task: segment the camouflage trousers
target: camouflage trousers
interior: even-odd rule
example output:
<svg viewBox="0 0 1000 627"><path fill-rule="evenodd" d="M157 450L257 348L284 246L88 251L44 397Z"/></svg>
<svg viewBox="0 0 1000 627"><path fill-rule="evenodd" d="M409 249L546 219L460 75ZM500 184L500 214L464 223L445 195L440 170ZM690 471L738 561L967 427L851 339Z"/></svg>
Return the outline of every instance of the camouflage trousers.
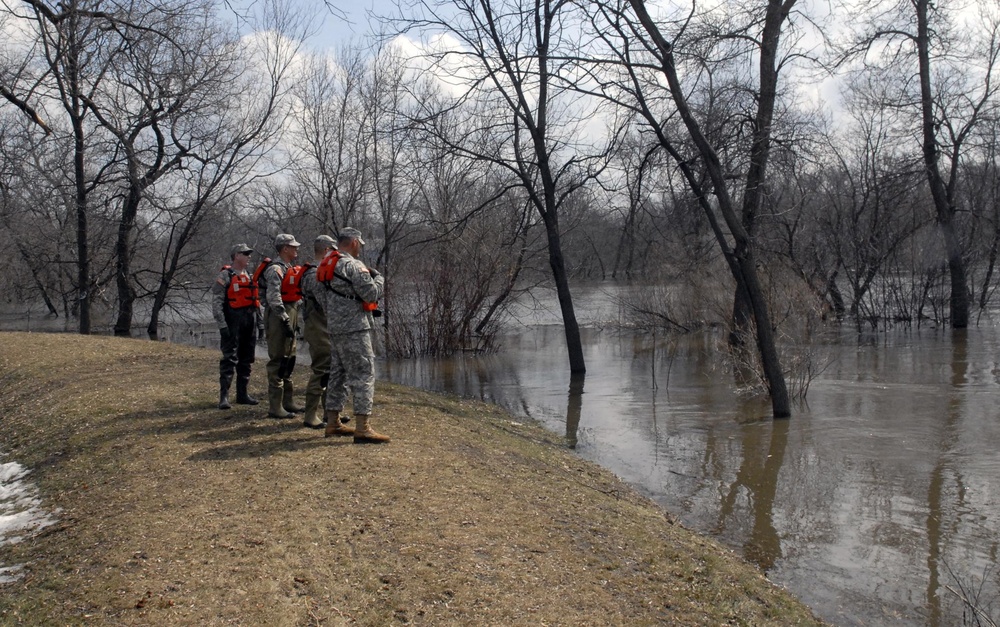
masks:
<svg viewBox="0 0 1000 627"><path fill-rule="evenodd" d="M374 354L370 330L363 330L345 334L330 334L331 352L330 375L327 391L325 406L327 410L343 411L347 398L348 389L353 395L353 414L371 415L375 385Z"/></svg>

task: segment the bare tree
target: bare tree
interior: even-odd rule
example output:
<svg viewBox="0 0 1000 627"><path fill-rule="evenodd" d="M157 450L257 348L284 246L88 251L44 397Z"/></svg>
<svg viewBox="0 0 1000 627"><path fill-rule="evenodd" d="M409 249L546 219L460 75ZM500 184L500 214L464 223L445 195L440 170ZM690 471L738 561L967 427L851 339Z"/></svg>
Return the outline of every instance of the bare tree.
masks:
<svg viewBox="0 0 1000 627"><path fill-rule="evenodd" d="M325 233L337 233L342 226L358 223L363 209L362 204L370 190L371 134L363 131L363 124L368 114L362 92L365 77L369 69L361 48L346 46L332 59L322 55L310 56L294 89L297 104L291 111L296 123L296 137L301 138L301 147L296 159L296 174L300 183L315 200L318 222Z"/></svg>
<svg viewBox="0 0 1000 627"><path fill-rule="evenodd" d="M853 4L849 8L859 19L860 26L843 58L895 72L898 95L883 104L912 111L920 132L913 139L920 144L927 181L944 247L950 280L949 310L952 327L958 329L968 327L971 299L965 249L960 233L960 209L957 203L961 161L976 127L997 109L1000 84L996 76L1000 54L1000 15L988 5L978 5L980 14L974 19L960 17L957 8L933 3L929 0L887 0ZM963 20L958 28L954 20Z"/></svg>
<svg viewBox="0 0 1000 627"><path fill-rule="evenodd" d="M184 165L167 183L173 194L155 202L154 229L163 254L150 269L142 271L136 280L153 297L147 334L157 337L161 312L180 275L193 265L204 251L188 248L198 241L206 221L222 208L237 212L237 202L259 180L272 174L276 166L270 158L282 136L282 127L290 93L290 76L307 28L308 16L290 10L283 3L266 3L260 21L262 36L240 41L215 27L206 29L200 36L205 45L198 65L205 74L200 84L201 90L193 94L171 135L175 151L184 156ZM152 286L147 286L141 275L150 275Z"/></svg>
<svg viewBox="0 0 1000 627"><path fill-rule="evenodd" d="M594 5L592 18L594 36L608 53L591 59L593 89L640 116L666 152L671 155L707 217L737 285L733 324L737 330L749 319L743 312L751 312L756 342L775 417L790 416L789 398L779 358L766 297L757 269L754 230L763 192L771 147L779 72L782 67L780 39L796 0L769 0L735 11L743 20L722 23L693 22L694 7L690 14L669 22L652 18L643 0L630 0L626 3L607 2ZM701 88L702 80L714 87L712 52L724 60L757 58L757 86L746 84L738 92L752 95L749 108L754 114L741 118L751 130L742 166L727 154L739 147L714 116L728 113L712 107L715 90ZM734 194L730 181L741 173L744 182L741 195ZM694 95L703 93L708 100L699 104ZM666 82L666 103L659 78Z"/></svg>
<svg viewBox="0 0 1000 627"><path fill-rule="evenodd" d="M599 140L586 127L594 110L584 113L580 95L554 78L561 70L561 59L579 44L572 39L581 33L574 24L573 3L563 0L530 2L522 0L460 0L438 3L423 0L411 7L421 14L406 21L407 30L449 34L458 40L458 46L427 50L435 71L462 83L454 107L473 102L489 102L492 106L477 109L490 115L481 119L482 126L503 130L502 143L482 152L458 143L451 148L476 159L491 162L509 170L517 179L545 227L550 267L563 318L571 372L585 372L586 368L561 240L564 233L559 220L569 198L604 170L617 138L615 131Z"/></svg>
<svg viewBox="0 0 1000 627"><path fill-rule="evenodd" d="M124 49L117 28L127 22L127 14L115 5L97 0L72 0L51 5L41 0L24 0L21 4L8 10L13 17L33 25L38 39L19 67L28 68L37 49L40 53L43 67L40 71L22 71L5 79L21 79L18 83L5 85L7 94L25 93L26 97L7 98L38 123L40 119L37 113L40 107L30 104L28 96L38 99L53 99L61 106L70 126L73 140L73 173L75 198L79 332L86 334L91 332L91 306L96 286L92 276L89 234L90 194L106 176L106 168L88 168L88 150L97 139L87 125L89 110L86 103L101 85L112 61ZM31 86L26 89L21 86L26 83Z"/></svg>
<svg viewBox="0 0 1000 627"><path fill-rule="evenodd" d="M154 295L147 332L152 338L157 336L161 310L167 305L168 294L177 286L179 277L191 269L204 270L198 261L207 252L197 246L205 226L222 211L239 216L242 199L254 192L256 182L270 175L275 167L268 158L281 138L283 102L287 95L287 79L298 48L282 49L285 38L276 32L271 38L255 42L254 46L263 46L267 51L248 49L241 45L225 46L231 56L219 60L227 69L223 80L218 81L211 97L202 102L202 113L184 133L176 137L186 155L185 166L170 183L177 191L167 199L175 199L176 204L160 201L154 204L158 211L154 220L163 254L158 264L144 273L151 277L153 286L145 288ZM268 60L262 68L252 69L247 65L251 58ZM141 286L146 283L141 275L137 278Z"/></svg>
<svg viewBox="0 0 1000 627"><path fill-rule="evenodd" d="M781 251L796 274L841 317L850 316L858 327L867 322L873 329L896 320L912 320L914 311L893 308L886 287L893 276L911 273L913 265L904 259L907 245L913 245L915 233L927 227L932 215L921 196L925 191L921 159L898 136L900 110L884 107L886 83L883 77L867 73L856 76L849 85L839 128L827 135L825 146L808 172L794 173L785 183L788 199L773 212L772 222L779 225ZM846 297L840 290L843 283L850 289Z"/></svg>
<svg viewBox="0 0 1000 627"><path fill-rule="evenodd" d="M119 28L123 41L122 52L111 59L104 82L91 93L81 96L84 104L102 126L114 136L121 161L111 169L121 178L120 211L115 248L118 313L114 328L115 335L128 336L131 330L134 304L137 296L131 269L137 216L147 189L162 177L181 166L185 153L171 138L177 135L177 127L185 125L184 117L198 109L189 105L200 93L220 79L218 58L205 50L214 44L207 30L197 27L206 21L207 6L163 5L143 8Z"/></svg>

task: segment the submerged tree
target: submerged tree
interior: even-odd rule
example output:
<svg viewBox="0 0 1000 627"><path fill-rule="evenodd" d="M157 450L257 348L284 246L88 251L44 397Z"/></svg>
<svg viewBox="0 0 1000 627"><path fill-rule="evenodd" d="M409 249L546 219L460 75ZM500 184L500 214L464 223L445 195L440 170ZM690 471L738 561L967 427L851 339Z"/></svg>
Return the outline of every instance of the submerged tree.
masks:
<svg viewBox="0 0 1000 627"><path fill-rule="evenodd" d="M996 116L999 104L1000 16L994 7L981 4L976 18L960 16L958 8L935 4L929 0L872 0L846 4L848 9L861 18L851 46L845 53L845 60L857 60L863 67L878 67L883 76L894 77L895 97L883 102L883 106L908 111L912 121L906 130L920 129L912 138L920 147L927 181L944 247L950 280L949 308L952 327L958 329L968 327L971 302L965 244L961 235L958 195L960 187L961 163L978 126Z"/></svg>
<svg viewBox="0 0 1000 627"><path fill-rule="evenodd" d="M591 13L594 36L603 45L595 48L589 63L590 89L639 115L662 148L671 156L706 216L735 281L734 330L752 326L775 417L790 416L790 402L780 362L765 292L759 275L755 236L757 216L765 190L778 93L778 78L782 63L781 36L796 0L769 0L734 11L726 21L715 23L703 16L697 22L694 10L674 20L655 19L641 0L597 3ZM732 74L726 64L745 63L757 59L756 83ZM717 83L732 83L727 94L738 99L729 110L721 106ZM743 179L742 189L733 189L733 179Z"/></svg>
<svg viewBox="0 0 1000 627"><path fill-rule="evenodd" d="M579 94L556 78L565 67L563 59L578 45L579 27L573 24L575 4L566 0L495 0L442 2L420 1L410 7L420 14L405 21L406 29L432 34L449 34L424 52L434 70L457 90L453 108L474 104L484 115L478 123L501 136L499 143L484 149L454 142L450 147L473 159L493 163L509 171L517 180L545 228L549 264L556 290L564 325L571 372L585 372L586 365L563 251L561 217L570 197L598 175L609 161L617 138L615 128L608 135L602 127L596 134L588 124L594 121L593 103L583 102Z"/></svg>

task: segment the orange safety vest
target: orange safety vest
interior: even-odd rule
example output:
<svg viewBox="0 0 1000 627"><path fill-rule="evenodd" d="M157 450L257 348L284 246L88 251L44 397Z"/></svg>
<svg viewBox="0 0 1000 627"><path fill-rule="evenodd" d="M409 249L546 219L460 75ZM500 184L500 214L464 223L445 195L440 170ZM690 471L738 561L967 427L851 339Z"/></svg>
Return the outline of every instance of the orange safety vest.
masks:
<svg viewBox="0 0 1000 627"><path fill-rule="evenodd" d="M293 266L288 269L283 278L281 284L281 301L287 303L297 302L302 299L301 280L306 270L312 267L310 263L299 266Z"/></svg>
<svg viewBox="0 0 1000 627"><path fill-rule="evenodd" d="M262 261L258 265L253 274L252 277L253 284L259 288L260 280L264 270L272 263L272 259L268 257L264 257Z"/></svg>
<svg viewBox="0 0 1000 627"><path fill-rule="evenodd" d="M329 289L339 296L361 302L362 310L368 312L377 310L377 302L364 302L355 295L347 295L331 288L330 284L336 275L336 267L341 257L339 250L335 249L328 252L318 266L316 277L317 281L324 284Z"/></svg>
<svg viewBox="0 0 1000 627"><path fill-rule="evenodd" d="M229 271L230 280L226 292L227 304L232 309L244 309L250 307L258 307L259 305L257 286L253 282L252 277L247 274L234 272L228 264L221 269Z"/></svg>

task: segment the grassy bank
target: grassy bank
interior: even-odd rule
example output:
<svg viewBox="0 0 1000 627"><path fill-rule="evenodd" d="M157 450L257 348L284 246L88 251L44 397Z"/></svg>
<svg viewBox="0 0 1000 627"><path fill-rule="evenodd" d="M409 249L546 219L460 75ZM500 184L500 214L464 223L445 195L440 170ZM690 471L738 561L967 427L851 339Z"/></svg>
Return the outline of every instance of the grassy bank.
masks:
<svg viewBox="0 0 1000 627"><path fill-rule="evenodd" d="M349 439L326 439L296 422L267 419L263 407L217 411L217 354L213 351L135 340L43 334L0 334L0 452L30 468L49 511L57 511L58 523L17 544L0 548L0 564L26 563L25 577L0 588L0 624L225 625L621 625L818 624L808 610L729 551L683 528L611 474L574 456L553 433L516 422L497 408L380 383L376 395L376 427L394 437L387 446L354 446ZM251 390L263 396L263 364L258 363ZM294 376L304 390L306 368Z"/></svg>

